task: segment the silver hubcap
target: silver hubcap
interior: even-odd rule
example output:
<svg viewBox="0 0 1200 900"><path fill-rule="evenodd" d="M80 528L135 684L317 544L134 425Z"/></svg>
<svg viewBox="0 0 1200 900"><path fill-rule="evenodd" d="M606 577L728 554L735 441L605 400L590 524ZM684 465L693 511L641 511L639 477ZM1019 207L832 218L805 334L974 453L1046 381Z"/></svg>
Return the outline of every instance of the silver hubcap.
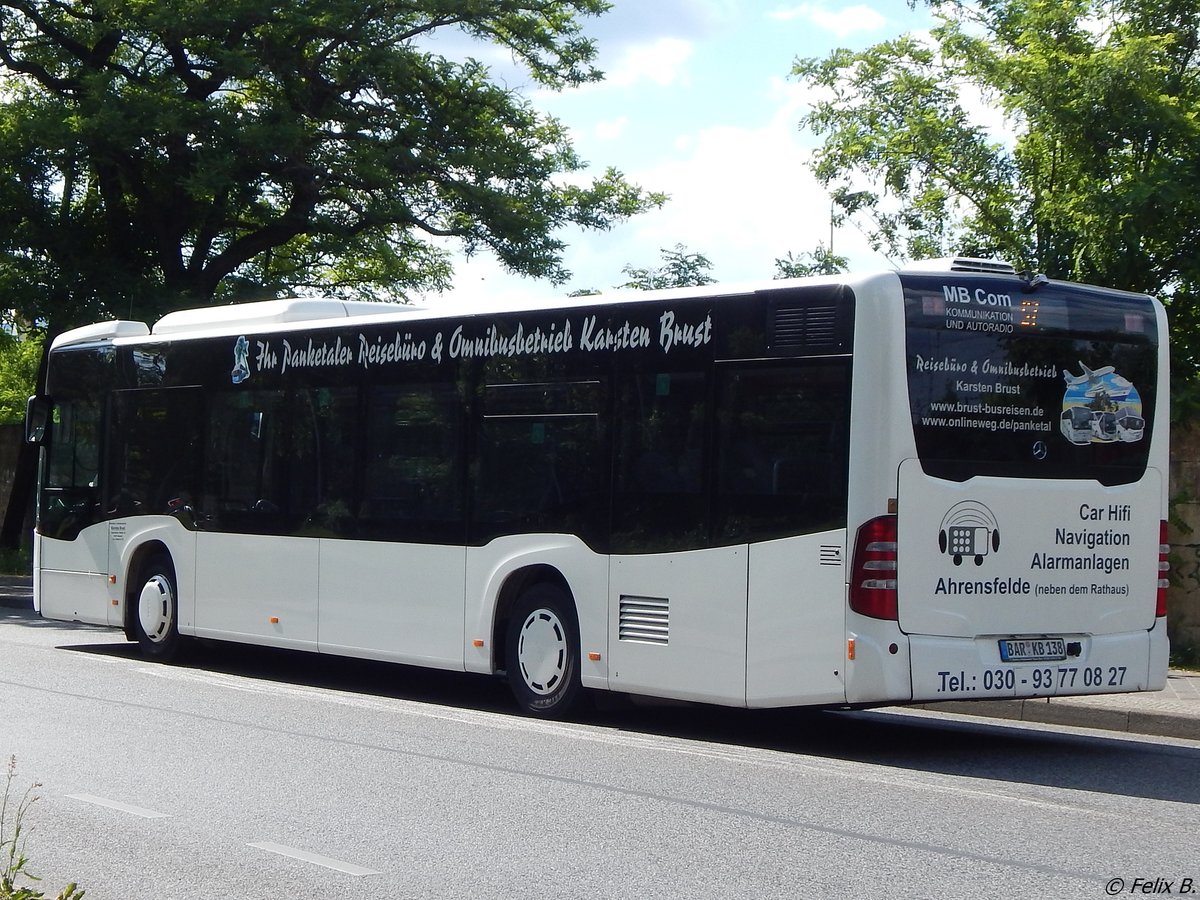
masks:
<svg viewBox="0 0 1200 900"><path fill-rule="evenodd" d="M539 695L550 695L560 686L565 675L567 666L567 633L563 623L555 613L546 609L532 611L521 626L517 650L517 659L523 680L530 690Z"/></svg>
<svg viewBox="0 0 1200 900"><path fill-rule="evenodd" d="M170 629L174 604L170 582L163 575L155 575L146 582L140 593L138 611L140 625L144 634L153 642L157 643L166 639Z"/></svg>

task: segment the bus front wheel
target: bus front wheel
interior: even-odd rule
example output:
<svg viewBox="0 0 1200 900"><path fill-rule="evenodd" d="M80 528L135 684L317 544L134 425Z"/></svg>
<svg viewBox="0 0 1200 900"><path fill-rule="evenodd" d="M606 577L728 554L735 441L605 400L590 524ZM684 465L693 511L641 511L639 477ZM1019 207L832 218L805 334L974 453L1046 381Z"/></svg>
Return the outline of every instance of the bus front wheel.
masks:
<svg viewBox="0 0 1200 900"><path fill-rule="evenodd" d="M529 589L518 601L509 621L506 644L507 679L517 703L526 713L543 718L560 718L566 716L579 704L583 691L580 681L580 645L573 605L563 590L552 584L540 584Z"/></svg>
<svg viewBox="0 0 1200 900"><path fill-rule="evenodd" d="M136 604L134 615L135 632L142 653L149 658L168 662L178 654L181 644L181 638L178 631L178 603L175 571L170 559L164 554L158 554L150 559L142 568L139 580L140 587L133 599Z"/></svg>

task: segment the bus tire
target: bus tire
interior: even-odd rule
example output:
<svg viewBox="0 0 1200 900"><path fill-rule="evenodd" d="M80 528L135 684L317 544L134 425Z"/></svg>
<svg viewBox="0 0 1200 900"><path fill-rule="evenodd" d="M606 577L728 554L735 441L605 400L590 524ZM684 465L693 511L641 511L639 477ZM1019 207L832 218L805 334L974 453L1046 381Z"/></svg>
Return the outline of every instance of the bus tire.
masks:
<svg viewBox="0 0 1200 900"><path fill-rule="evenodd" d="M178 654L183 641L178 631L178 600L175 571L170 557L158 552L141 567L133 600L135 607L133 611L134 630L142 653L148 658L165 662L174 659Z"/></svg>
<svg viewBox="0 0 1200 900"><path fill-rule="evenodd" d="M578 706L583 694L580 678L580 645L574 608L568 595L556 585L545 583L532 586L518 600L509 619L506 643L506 664L509 686L518 704L525 713L542 718L555 719L564 717Z"/></svg>

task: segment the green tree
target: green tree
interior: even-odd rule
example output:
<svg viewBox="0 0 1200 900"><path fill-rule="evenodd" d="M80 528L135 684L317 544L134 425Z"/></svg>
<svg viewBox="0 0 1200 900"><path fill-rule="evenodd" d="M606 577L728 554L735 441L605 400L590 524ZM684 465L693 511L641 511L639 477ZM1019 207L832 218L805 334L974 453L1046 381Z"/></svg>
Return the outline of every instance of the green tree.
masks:
<svg viewBox="0 0 1200 900"><path fill-rule="evenodd" d="M704 254L688 252L684 244L676 244L673 249L660 248L662 263L658 268L643 268L626 265L621 272L629 279L618 287L645 290L704 285L716 282L708 273L712 266L711 262Z"/></svg>
<svg viewBox="0 0 1200 900"><path fill-rule="evenodd" d="M847 271L849 264L848 258L836 254L819 241L816 250L809 252L802 252L797 256L789 252L785 258L775 258L776 274L772 277L776 279L797 278L818 275L830 275Z"/></svg>
<svg viewBox="0 0 1200 900"><path fill-rule="evenodd" d="M35 391L38 372L43 350L43 340L40 335L32 335L22 340L7 332L0 331L0 424L20 423L24 420L27 400Z"/></svg>
<svg viewBox="0 0 1200 900"><path fill-rule="evenodd" d="M0 198L6 213L0 229L0 288L26 318L47 318L55 328L110 315L144 319L181 306L253 298L306 288L392 296L408 287L441 288L451 276L446 239L470 252L491 250L512 272L564 280L558 227L570 224L602 229L665 199L632 186L614 169L589 182L564 177L585 168L558 121L544 117L467 53L485 41L505 49L537 85L558 89L599 79L593 43L582 36L580 20L607 10L602 0L17 0L0 4Z"/></svg>
<svg viewBox="0 0 1200 900"><path fill-rule="evenodd" d="M825 139L815 161L815 172L848 212L872 215L874 246L898 257L939 256L954 252L997 256L1048 275L1158 294L1170 307L1177 370L1194 377L1200 358L1200 8L1191 0L928 0L939 22L928 42L907 35L857 52L837 50L825 59L798 59L793 74L827 92L802 122ZM989 103L1004 114L1004 133L988 132L971 112Z"/></svg>

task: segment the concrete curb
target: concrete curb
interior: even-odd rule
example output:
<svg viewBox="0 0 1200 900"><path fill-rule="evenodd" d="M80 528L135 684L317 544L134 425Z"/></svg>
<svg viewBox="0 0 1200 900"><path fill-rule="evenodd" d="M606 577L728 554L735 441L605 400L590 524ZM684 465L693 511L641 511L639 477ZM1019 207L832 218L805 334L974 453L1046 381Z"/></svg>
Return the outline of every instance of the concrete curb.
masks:
<svg viewBox="0 0 1200 900"><path fill-rule="evenodd" d="M1140 709L1110 705L1096 705L1073 698L1053 698L1047 699L1003 700L979 702L955 701L927 704L917 707L925 710L996 719L1096 729L1195 740L1200 740L1200 719L1185 713L1166 710ZM1155 695L1104 695L1118 701L1122 697L1140 698Z"/></svg>

